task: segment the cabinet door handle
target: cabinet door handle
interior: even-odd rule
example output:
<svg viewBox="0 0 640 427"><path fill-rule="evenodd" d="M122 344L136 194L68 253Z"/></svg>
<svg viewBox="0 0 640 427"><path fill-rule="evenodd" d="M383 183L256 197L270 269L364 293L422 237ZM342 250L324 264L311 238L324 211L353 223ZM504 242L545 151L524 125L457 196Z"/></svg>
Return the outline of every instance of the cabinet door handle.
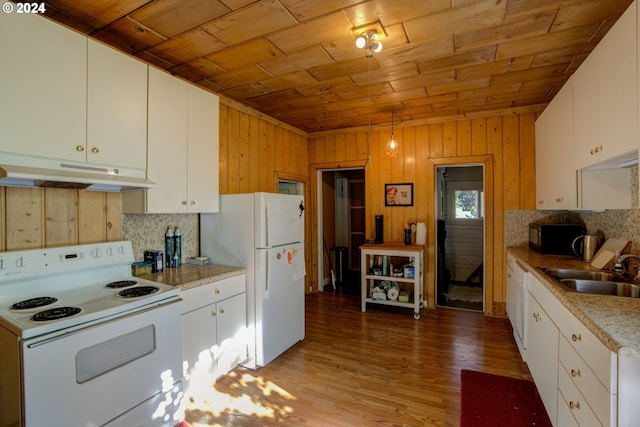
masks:
<svg viewBox="0 0 640 427"><path fill-rule="evenodd" d="M79 152L81 152L85 150L85 148L86 147L80 145L76 146L76 150Z"/></svg>
<svg viewBox="0 0 640 427"><path fill-rule="evenodd" d="M541 321L541 317L539 313L533 313L533 317L536 322L537 322Z"/></svg>
<svg viewBox="0 0 640 427"><path fill-rule="evenodd" d="M572 334L571 338L573 342L576 342L581 341L581 334Z"/></svg>
<svg viewBox="0 0 640 427"><path fill-rule="evenodd" d="M187 205L187 201L184 200L180 203L183 205Z"/></svg>
<svg viewBox="0 0 640 427"><path fill-rule="evenodd" d="M215 289L215 292L214 290L215 295L219 295L220 293L219 289Z"/></svg>
<svg viewBox="0 0 640 427"><path fill-rule="evenodd" d="M579 402L575 402L571 401L570 400L569 405L571 409L575 409L579 410L580 409L580 405Z"/></svg>
<svg viewBox="0 0 640 427"><path fill-rule="evenodd" d="M576 377L580 377L581 373L580 375L580 371L578 368L577 370L571 369L571 376L575 378Z"/></svg>
<svg viewBox="0 0 640 427"><path fill-rule="evenodd" d="M222 315L223 313L224 315L224 309L220 309L219 313Z"/></svg>
<svg viewBox="0 0 640 427"><path fill-rule="evenodd" d="M215 318L217 314L215 311L213 311L210 313L210 317Z"/></svg>
<svg viewBox="0 0 640 427"><path fill-rule="evenodd" d="M93 152L91 153L99 153L99 148L97 147L93 147L91 151Z"/></svg>
<svg viewBox="0 0 640 427"><path fill-rule="evenodd" d="M196 204L196 202L192 200L190 203L191 207L192 206Z"/></svg>

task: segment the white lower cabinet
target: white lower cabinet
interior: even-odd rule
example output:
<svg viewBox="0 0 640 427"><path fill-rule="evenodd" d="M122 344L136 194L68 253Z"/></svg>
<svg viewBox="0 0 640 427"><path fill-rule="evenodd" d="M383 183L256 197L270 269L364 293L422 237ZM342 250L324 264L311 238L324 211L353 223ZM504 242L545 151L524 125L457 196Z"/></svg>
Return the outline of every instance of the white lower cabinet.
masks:
<svg viewBox="0 0 640 427"><path fill-rule="evenodd" d="M574 426L578 427L582 426L597 427L603 426L594 413L573 381L570 375L561 364L559 372L558 395L558 426Z"/></svg>
<svg viewBox="0 0 640 427"><path fill-rule="evenodd" d="M528 277L527 311L526 324L527 331L526 360L548 414L554 426L562 427L569 426L619 426L617 416L618 395L618 356L612 352L592 333L536 278L531 273Z"/></svg>
<svg viewBox="0 0 640 427"><path fill-rule="evenodd" d="M558 330L548 314L544 310L530 292L527 297L525 326L527 339L526 350L526 361L548 415L553 425L557 427L557 402Z"/></svg>
<svg viewBox="0 0 640 427"><path fill-rule="evenodd" d="M521 264L511 255L507 253L507 315L512 325L514 338L521 356L523 360L526 360L525 353L525 314L526 276L529 274L525 267Z"/></svg>
<svg viewBox="0 0 640 427"><path fill-rule="evenodd" d="M598 379L591 369L571 346L565 337L560 337L559 368L559 382L558 387L563 399L558 398L558 414L564 411L566 418L570 414L579 426L600 426L609 425L610 413L610 394L606 387Z"/></svg>
<svg viewBox="0 0 640 427"><path fill-rule="evenodd" d="M247 358L246 288L246 275L244 274L183 291L182 293L183 301L182 320L183 326L183 361L184 387L187 398L211 386L215 379L225 374Z"/></svg>

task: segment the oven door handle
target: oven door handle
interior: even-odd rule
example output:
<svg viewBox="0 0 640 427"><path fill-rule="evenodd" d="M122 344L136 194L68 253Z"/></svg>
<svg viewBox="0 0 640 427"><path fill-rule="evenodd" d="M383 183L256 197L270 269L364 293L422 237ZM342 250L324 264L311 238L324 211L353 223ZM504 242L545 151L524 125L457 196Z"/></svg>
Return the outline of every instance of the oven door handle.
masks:
<svg viewBox="0 0 640 427"><path fill-rule="evenodd" d="M169 300L151 305L142 310L136 310L129 312L124 316L120 313L115 314L88 322L69 328L59 335L39 341L27 344L27 348L31 349L63 339L81 332L89 328L98 326L108 321L115 319L122 319L143 313L162 307L181 302L183 300L179 297L176 297Z"/></svg>

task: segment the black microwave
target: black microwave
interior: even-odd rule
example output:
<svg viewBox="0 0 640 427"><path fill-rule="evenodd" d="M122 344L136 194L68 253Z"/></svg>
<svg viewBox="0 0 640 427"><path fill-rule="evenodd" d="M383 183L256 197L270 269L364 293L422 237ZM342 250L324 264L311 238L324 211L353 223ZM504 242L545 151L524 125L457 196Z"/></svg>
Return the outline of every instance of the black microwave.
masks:
<svg viewBox="0 0 640 427"><path fill-rule="evenodd" d="M529 225L529 248L541 253L547 254L568 255L574 255L572 244L576 237L586 234L587 230L584 225L574 224L535 224L533 223Z"/></svg>

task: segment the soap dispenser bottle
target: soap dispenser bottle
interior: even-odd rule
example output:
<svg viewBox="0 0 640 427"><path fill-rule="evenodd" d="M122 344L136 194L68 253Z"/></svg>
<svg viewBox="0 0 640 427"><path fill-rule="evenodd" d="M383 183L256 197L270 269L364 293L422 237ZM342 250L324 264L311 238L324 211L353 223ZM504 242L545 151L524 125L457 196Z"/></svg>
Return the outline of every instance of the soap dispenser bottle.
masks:
<svg viewBox="0 0 640 427"><path fill-rule="evenodd" d="M173 263L174 254L175 250L173 229L169 226L165 235L165 268L171 268L174 266Z"/></svg>
<svg viewBox="0 0 640 427"><path fill-rule="evenodd" d="M182 234L180 229L176 226L174 234L174 267L177 268L181 266L182 256Z"/></svg>

